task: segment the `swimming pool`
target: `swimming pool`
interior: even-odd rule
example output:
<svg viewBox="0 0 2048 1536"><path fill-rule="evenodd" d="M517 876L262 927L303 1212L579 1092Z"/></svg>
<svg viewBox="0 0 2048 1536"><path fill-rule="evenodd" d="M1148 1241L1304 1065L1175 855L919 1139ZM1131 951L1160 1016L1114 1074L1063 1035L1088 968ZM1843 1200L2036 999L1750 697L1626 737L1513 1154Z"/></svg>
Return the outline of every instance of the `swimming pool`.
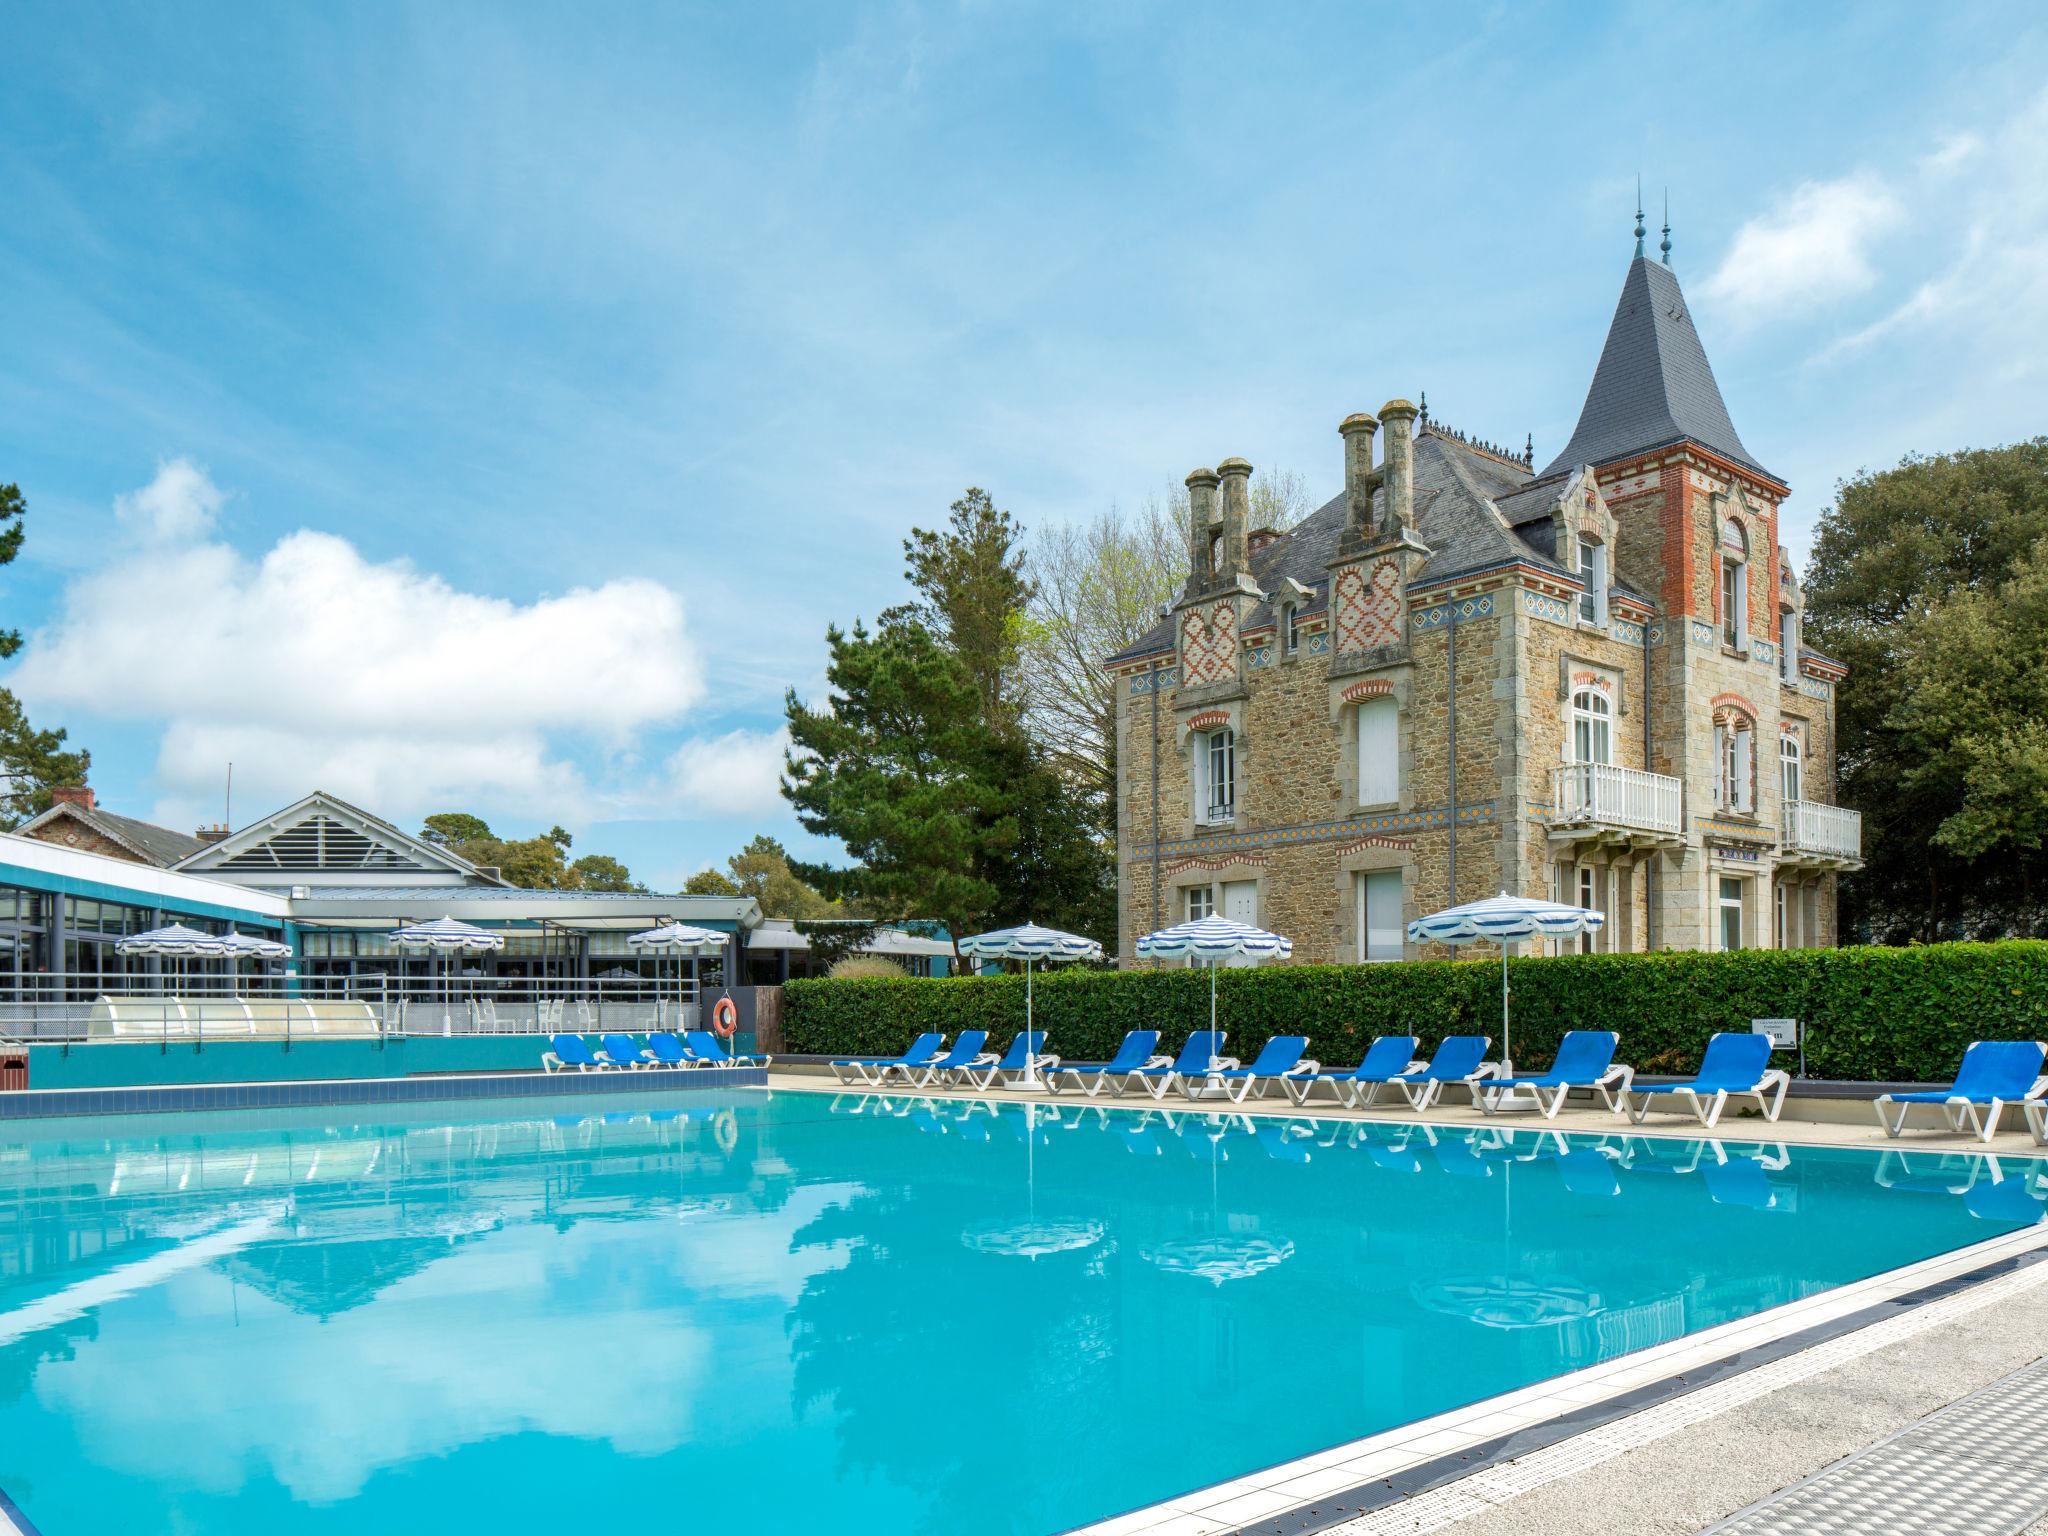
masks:
<svg viewBox="0 0 2048 1536"><path fill-rule="evenodd" d="M2032 1173L1989 1180L1974 1160L1617 1136L1604 1139L1158 1114L1001 1106L740 1089L713 1095L457 1105L309 1112L103 1120L26 1128L0 1149L0 1189L12 1236L0 1249L0 1485L47 1536L149 1531L265 1536L648 1527L788 1529L815 1518L845 1532L1045 1533L1107 1516L2036 1222L2042 1206Z"/></svg>

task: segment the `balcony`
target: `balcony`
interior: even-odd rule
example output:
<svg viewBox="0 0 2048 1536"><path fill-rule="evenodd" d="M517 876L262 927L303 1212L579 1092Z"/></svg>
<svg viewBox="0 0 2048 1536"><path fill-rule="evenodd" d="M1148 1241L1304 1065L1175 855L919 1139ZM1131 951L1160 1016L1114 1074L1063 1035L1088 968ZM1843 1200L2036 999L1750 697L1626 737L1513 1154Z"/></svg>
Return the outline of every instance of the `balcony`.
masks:
<svg viewBox="0 0 2048 1536"><path fill-rule="evenodd" d="M1572 763L1553 769L1553 809L1547 821L1553 842L1596 843L1635 847L1678 846L1683 844L1682 787L1680 779L1625 767L1596 763Z"/></svg>
<svg viewBox="0 0 2048 1536"><path fill-rule="evenodd" d="M1803 800L1785 801L1781 812L1780 864L1822 869L1853 870L1861 867L1861 814L1851 809Z"/></svg>

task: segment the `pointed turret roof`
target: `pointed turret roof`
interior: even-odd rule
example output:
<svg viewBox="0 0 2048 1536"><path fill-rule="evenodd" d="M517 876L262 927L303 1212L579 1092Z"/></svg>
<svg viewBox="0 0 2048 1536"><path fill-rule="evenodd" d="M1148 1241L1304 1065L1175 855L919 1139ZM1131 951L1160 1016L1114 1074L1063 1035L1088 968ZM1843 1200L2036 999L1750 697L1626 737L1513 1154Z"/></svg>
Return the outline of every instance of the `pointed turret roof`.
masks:
<svg viewBox="0 0 2048 1536"><path fill-rule="evenodd" d="M1642 255L1640 246L1630 265L1612 323L1576 428L1563 451L1536 478L1541 480L1586 464L1601 464L1686 440L1783 484L1748 453L1734 428L1673 270Z"/></svg>

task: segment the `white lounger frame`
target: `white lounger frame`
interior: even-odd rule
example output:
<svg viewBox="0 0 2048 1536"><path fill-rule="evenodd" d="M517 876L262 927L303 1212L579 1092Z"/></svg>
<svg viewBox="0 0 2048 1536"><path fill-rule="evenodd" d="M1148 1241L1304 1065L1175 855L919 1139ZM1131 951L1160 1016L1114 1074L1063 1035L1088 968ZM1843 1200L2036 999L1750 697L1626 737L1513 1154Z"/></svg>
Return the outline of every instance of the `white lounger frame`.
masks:
<svg viewBox="0 0 2048 1536"><path fill-rule="evenodd" d="M1504 1113L1516 1092L1526 1091L1546 1119L1554 1119L1571 1091L1577 1088L1586 1088L1598 1095L1610 1112L1619 1112L1619 1100L1624 1100L1632 1085L1634 1068L1618 1064L1609 1068L1597 1079L1587 1084L1568 1084L1547 1088L1532 1084L1513 1085L1507 1082L1488 1082L1479 1077L1466 1080L1475 1104L1488 1115Z"/></svg>
<svg viewBox="0 0 2048 1536"><path fill-rule="evenodd" d="M2042 1098L2048 1091L2048 1075L2036 1079L2023 1098L2016 1101L1993 1099L1983 1106L1963 1097L1952 1097L1933 1107L1942 1111L1951 1132L1960 1134L1966 1129L1986 1144L1992 1140L2003 1112L2009 1103L2018 1103L2029 1128L2039 1143L2048 1144L2042 1133ZM1921 1105L1896 1102L1891 1094L1883 1094L1873 1100L1873 1107L1880 1125L1889 1137L1896 1138L1903 1133L1908 1112ZM1888 1116L1888 1107L1896 1113Z"/></svg>
<svg viewBox="0 0 2048 1536"><path fill-rule="evenodd" d="M1172 1079L1188 1099L1197 1101L1202 1094L1215 1090L1231 1103L1242 1104L1256 1090L1256 1096L1263 1099L1272 1084L1280 1083L1292 1094L1294 1082L1302 1078L1312 1078L1321 1071L1319 1062L1306 1058L1301 1059L1285 1073L1228 1079L1219 1076L1222 1071L1236 1068L1239 1064L1235 1058L1219 1058L1214 1061L1208 1074L1187 1075L1175 1074Z"/></svg>
<svg viewBox="0 0 2048 1536"><path fill-rule="evenodd" d="M1689 1084L1660 1085L1631 1090L1622 1096L1616 1112L1625 1112L1634 1124L1641 1124L1651 1111L1650 1100L1659 1095L1677 1096L1686 1099L1691 1111L1707 1129L1715 1127L1730 1097L1754 1097L1765 1120L1776 1123L1791 1079L1782 1069L1768 1069L1752 1089L1732 1091L1720 1090L1705 1099Z"/></svg>

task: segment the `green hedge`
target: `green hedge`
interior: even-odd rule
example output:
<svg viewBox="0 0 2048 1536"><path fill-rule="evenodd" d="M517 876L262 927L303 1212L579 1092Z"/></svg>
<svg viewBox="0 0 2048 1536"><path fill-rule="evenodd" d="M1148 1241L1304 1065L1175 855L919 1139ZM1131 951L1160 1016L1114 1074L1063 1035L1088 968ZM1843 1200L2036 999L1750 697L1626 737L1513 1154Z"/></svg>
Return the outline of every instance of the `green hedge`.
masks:
<svg viewBox="0 0 2048 1536"><path fill-rule="evenodd" d="M2048 941L1915 947L1521 958L1510 961L1515 1057L1523 1066L1546 1063L1567 1028L1610 1028L1621 1034L1620 1059L1650 1073L1691 1071L1712 1032L1747 1029L1754 1017L1794 1017L1806 1023L1808 1074L1840 1080L1949 1080L1967 1042L1980 1038L2048 1038ZM1497 959L1376 965L1280 965L1218 973L1218 1018L1232 1054L1247 1059L1273 1034L1306 1033L1314 1058L1350 1066L1378 1033L1414 1033L1429 1047L1445 1034L1474 1030L1499 1036L1500 970ZM983 1028L1001 1045L1024 1023L1025 980L1020 975L945 979L798 980L785 988L784 1045L792 1053L874 1055L898 1053L919 1031ZM1048 1048L1071 1060L1104 1059L1131 1028L1158 1028L1170 1045L1208 1021L1209 977L1203 970L1054 970L1035 977L1036 1021L1049 1034Z"/></svg>

